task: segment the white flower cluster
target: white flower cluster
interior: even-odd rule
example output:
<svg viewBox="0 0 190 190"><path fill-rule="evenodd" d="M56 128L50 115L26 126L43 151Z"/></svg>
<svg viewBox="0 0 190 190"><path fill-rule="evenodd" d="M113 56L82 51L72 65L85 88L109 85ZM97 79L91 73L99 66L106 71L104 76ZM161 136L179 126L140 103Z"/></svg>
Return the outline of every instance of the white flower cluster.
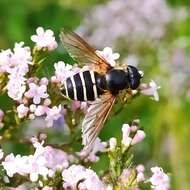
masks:
<svg viewBox="0 0 190 190"><path fill-rule="evenodd" d="M110 65L114 67L116 63L115 61L118 59L119 59L120 55L119 53L113 53L112 49L110 47L106 47L102 50L104 51L101 51L97 50L96 53L101 56L110 63Z"/></svg>
<svg viewBox="0 0 190 190"><path fill-rule="evenodd" d="M151 185L152 189L157 190L168 190L170 187L170 179L168 175L164 173L164 172L162 168L155 166L157 167L152 167L151 170L153 174L151 178L149 180L152 185L152 187Z"/></svg>
<svg viewBox="0 0 190 190"><path fill-rule="evenodd" d="M19 100L22 99L23 94L26 88L26 80L25 76L29 70L29 64L32 64L32 59L31 52L29 47L24 47L24 42L19 42L21 43L16 43L12 53L12 51L10 49L0 52L0 73L4 73L8 74L9 82L8 80L7 87L8 93L9 97L10 97L15 100Z"/></svg>
<svg viewBox="0 0 190 190"><path fill-rule="evenodd" d="M23 100L20 101L20 105L18 106L17 107L18 116L19 118L23 118L29 116L30 119L34 119L36 117L45 116L46 125L47 127L51 127L53 126L53 122L63 116L62 112L63 110L61 105L51 107L51 99L50 101L49 96L47 93L47 86L49 82L47 78L43 78L40 80L36 78L31 78L27 80L28 89L24 94Z"/></svg>
<svg viewBox="0 0 190 190"><path fill-rule="evenodd" d="M157 90L160 89L160 85L159 87L155 82L155 81L152 80L148 83L150 84L146 84L144 83L140 84L140 88L139 86L140 92L144 95L149 96L153 96L153 98L155 101L159 101L159 95Z"/></svg>
<svg viewBox="0 0 190 190"><path fill-rule="evenodd" d="M105 190L108 188L102 182L94 171L90 169L86 169L86 168L80 165L72 165L67 169L63 170L62 174L63 178L64 181L63 186L65 189L69 189L90 190Z"/></svg>
<svg viewBox="0 0 190 190"><path fill-rule="evenodd" d="M39 49L46 48L50 51L56 49L58 45L55 39L53 31L49 29L48 30L44 30L42 27L38 27L36 30L37 35L32 35L31 38L32 41L36 43L36 47Z"/></svg>
<svg viewBox="0 0 190 190"><path fill-rule="evenodd" d="M137 124L135 124L137 121L134 120L134 122L135 123L130 126L129 124L123 124L122 129L122 145L123 145L125 149L142 141L146 136L145 132L142 130L138 128ZM114 151L117 145L117 141L116 138L112 137L111 139L110 137L109 143L110 151ZM133 136L132 134L133 132Z"/></svg>
<svg viewBox="0 0 190 190"><path fill-rule="evenodd" d="M35 148L35 153L32 155L24 156L18 155L14 156L11 152L11 154L7 155L2 163L2 165L6 171L6 172L9 177L13 177L15 174L19 174L23 176L25 176L29 175L30 180L33 182L37 181L39 178L39 176L41 176L45 179L49 178L48 177L52 178L55 174L56 171L61 171L69 166L69 160L67 154L61 150L52 148L51 146L43 146L43 142L39 143L38 141L34 140L33 144Z"/></svg>

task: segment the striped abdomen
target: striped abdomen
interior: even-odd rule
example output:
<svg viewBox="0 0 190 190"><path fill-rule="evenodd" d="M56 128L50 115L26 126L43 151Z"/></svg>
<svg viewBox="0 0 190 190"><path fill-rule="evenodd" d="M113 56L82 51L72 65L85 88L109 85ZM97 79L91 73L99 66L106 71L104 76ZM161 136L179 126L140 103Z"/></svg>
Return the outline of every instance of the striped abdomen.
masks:
<svg viewBox="0 0 190 190"><path fill-rule="evenodd" d="M93 101L98 97L105 91L100 87L105 85L102 85L102 81L104 84L104 77L101 76L93 71L82 71L66 79L65 83L64 81L64 86L61 91L64 95L71 99L81 101ZM101 81L101 85L100 83Z"/></svg>

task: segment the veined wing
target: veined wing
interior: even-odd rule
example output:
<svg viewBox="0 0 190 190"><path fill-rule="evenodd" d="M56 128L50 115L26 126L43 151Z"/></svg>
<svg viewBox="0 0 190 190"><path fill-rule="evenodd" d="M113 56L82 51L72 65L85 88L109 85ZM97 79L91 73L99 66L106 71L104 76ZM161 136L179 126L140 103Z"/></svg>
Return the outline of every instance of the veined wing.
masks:
<svg viewBox="0 0 190 190"><path fill-rule="evenodd" d="M93 70L99 73L104 74L108 71L107 70L111 68L110 64L102 57L101 57L95 53L96 50L92 47L83 39L80 36L73 32L63 29L61 32L60 37L63 44L66 49L76 60L84 64L89 64L91 65Z"/></svg>
<svg viewBox="0 0 190 190"><path fill-rule="evenodd" d="M86 147L88 147L93 144L99 133L102 128L105 121L108 116L115 101L115 97L109 93L107 93L103 95L102 94L101 98L94 101L87 111L87 113L83 121L82 126L82 131L83 145Z"/></svg>

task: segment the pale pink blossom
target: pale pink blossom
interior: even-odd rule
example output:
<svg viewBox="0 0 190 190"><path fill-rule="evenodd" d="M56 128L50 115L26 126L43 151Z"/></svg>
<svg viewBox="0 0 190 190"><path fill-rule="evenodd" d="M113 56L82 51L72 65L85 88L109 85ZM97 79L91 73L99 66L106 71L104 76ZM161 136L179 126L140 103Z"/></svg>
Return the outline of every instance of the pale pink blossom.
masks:
<svg viewBox="0 0 190 190"><path fill-rule="evenodd" d="M41 189L43 190L53 190L53 187L47 186L46 186Z"/></svg>
<svg viewBox="0 0 190 190"><path fill-rule="evenodd" d="M46 112L46 106L38 105L35 110L34 112L35 116L41 116L45 114Z"/></svg>
<svg viewBox="0 0 190 190"><path fill-rule="evenodd" d="M101 142L100 138L96 138L96 139L90 152L88 155L88 156L85 160L93 162L97 162L99 159L99 158L96 154L99 152L105 152L106 150L106 146L108 145L104 142Z"/></svg>
<svg viewBox="0 0 190 190"><path fill-rule="evenodd" d="M19 118L23 118L23 117L27 116L29 109L28 107L23 104L20 104L17 108L18 116Z"/></svg>
<svg viewBox="0 0 190 190"><path fill-rule="evenodd" d="M21 100L26 89L25 80L25 79L21 77L22 78L18 78L14 80L9 80L8 85L7 83L8 96L14 100Z"/></svg>
<svg viewBox="0 0 190 190"><path fill-rule="evenodd" d="M48 108L46 111L47 116L46 117L45 119L47 127L51 127L53 126L53 122L59 119L62 115L61 113L62 109L61 105L57 106L53 106L52 108Z"/></svg>
<svg viewBox="0 0 190 190"><path fill-rule="evenodd" d="M146 135L144 131L142 130L137 130L137 131L131 142L131 146L132 145L136 144L140 142L144 139Z"/></svg>
<svg viewBox="0 0 190 190"><path fill-rule="evenodd" d="M111 66L115 66L117 58L118 60L120 56L119 53L113 53L112 49L110 47L106 47L102 50L104 51L101 51L97 50L96 53L101 56L110 63Z"/></svg>
<svg viewBox="0 0 190 190"><path fill-rule="evenodd" d="M30 112L35 112L37 106L35 104L32 104L29 106Z"/></svg>
<svg viewBox="0 0 190 190"><path fill-rule="evenodd" d="M137 175L137 181L140 182L145 180L144 172L145 170L144 166L141 164L136 167Z"/></svg>
<svg viewBox="0 0 190 190"><path fill-rule="evenodd" d="M51 100L48 98L47 97L44 101L44 105L47 106L49 106L51 104Z"/></svg>
<svg viewBox="0 0 190 190"><path fill-rule="evenodd" d="M137 172L144 172L145 170L145 169L144 165L140 164L139 165L138 164L136 168Z"/></svg>
<svg viewBox="0 0 190 190"><path fill-rule="evenodd" d="M36 43L36 47L39 49L46 48L50 51L55 49L58 46L56 41L54 35L53 31L49 29L48 30L44 30L44 28L40 27L39 26L36 30L37 35L32 35L31 38L32 41Z"/></svg>
<svg viewBox="0 0 190 190"><path fill-rule="evenodd" d="M72 111L76 111L77 109L81 109L85 114L89 106L88 102L82 102L74 100L73 99L71 106Z"/></svg>
<svg viewBox="0 0 190 190"><path fill-rule="evenodd" d="M151 184L152 189L157 190L168 190L170 187L170 179L168 175L164 173L163 169L159 167L155 166L157 167L152 167L151 170L153 174L151 178L149 180Z"/></svg>
<svg viewBox="0 0 190 190"><path fill-rule="evenodd" d="M121 174L120 177L119 177L122 183L122 184L126 184L131 174L131 170L127 168L128 169L124 169Z"/></svg>
<svg viewBox="0 0 190 190"><path fill-rule="evenodd" d="M124 124L122 127L122 133L123 135L122 140L122 144L127 147L131 144L132 138L128 135L130 135L131 129L129 125L128 124Z"/></svg>
<svg viewBox="0 0 190 190"><path fill-rule="evenodd" d="M74 113L77 109L79 109L81 105L81 102L79 101L73 100L75 101L72 101L71 105L71 109Z"/></svg>
<svg viewBox="0 0 190 190"><path fill-rule="evenodd" d="M47 86L49 82L47 78L45 77L41 78L41 79L39 83L40 85L44 85Z"/></svg>
<svg viewBox="0 0 190 190"><path fill-rule="evenodd" d="M29 47L24 47L24 42L19 42L21 43L15 43L15 45L13 51L14 52L12 56L11 57L11 66L16 66L17 64L17 66L21 65L22 66L24 64L32 64L32 57L31 52Z"/></svg>
<svg viewBox="0 0 190 190"><path fill-rule="evenodd" d="M73 190L77 189L82 190L106 190L106 187L104 183L99 179L97 175L94 171L90 169L86 169L86 168L80 165L72 165L67 169L63 170L62 174L63 180L64 181L63 186L65 189L69 188Z"/></svg>
<svg viewBox="0 0 190 190"><path fill-rule="evenodd" d="M55 74L56 80L60 82L64 82L66 78L71 76L76 73L71 69L73 69L72 65L66 64L62 61L60 61L54 64L55 71Z"/></svg>
<svg viewBox="0 0 190 190"><path fill-rule="evenodd" d="M137 176L136 179L137 177L137 182L141 182L145 180L145 177L143 172L139 172L138 174L137 172Z"/></svg>
<svg viewBox="0 0 190 190"><path fill-rule="evenodd" d="M57 171L59 171L68 167L69 162L68 164L67 154L65 153L61 150L52 148L53 147L48 146L44 147L43 144L44 142L39 143L34 137L32 141L35 149L35 150L34 154L25 156L17 155L15 156L12 154L7 155L2 163L2 165L6 171L6 172L9 177L13 177L14 174L19 174L23 176L29 175L30 180L33 182L38 181L40 175L41 176L46 180L49 175L49 177L53 177L54 173ZM52 174L53 171L53 176Z"/></svg>
<svg viewBox="0 0 190 190"><path fill-rule="evenodd" d="M62 150L53 148L51 146L47 146L45 147L44 148L43 156L48 162L47 161L46 165L49 169L50 167L52 171L57 172L55 171L60 171L68 167L69 166L68 155L64 152Z"/></svg>
<svg viewBox="0 0 190 190"><path fill-rule="evenodd" d="M25 94L25 96L29 98L33 98L33 103L35 104L39 104L41 101L41 99L44 99L48 97L49 95L47 93L47 86L45 85L38 85L34 83L30 83L29 85L29 89Z"/></svg>
<svg viewBox="0 0 190 190"><path fill-rule="evenodd" d="M140 92L144 95L149 96L153 96L153 98L155 101L159 101L159 95L157 90L161 87L156 85L158 84L155 83L155 81L151 80L152 81L148 83L150 84L141 84L139 88L140 88Z"/></svg>
<svg viewBox="0 0 190 190"><path fill-rule="evenodd" d="M0 73L8 72L7 71L11 63L11 57L13 53L12 53L10 49L6 49L8 50L2 50L0 53Z"/></svg>
<svg viewBox="0 0 190 190"><path fill-rule="evenodd" d="M110 151L114 151L117 145L117 139L113 137L109 139L109 149Z"/></svg>

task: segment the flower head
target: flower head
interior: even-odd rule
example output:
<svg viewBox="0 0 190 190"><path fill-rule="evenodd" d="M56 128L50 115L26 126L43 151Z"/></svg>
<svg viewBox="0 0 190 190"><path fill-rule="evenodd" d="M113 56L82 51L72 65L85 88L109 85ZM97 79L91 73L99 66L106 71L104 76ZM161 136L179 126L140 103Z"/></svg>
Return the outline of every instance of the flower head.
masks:
<svg viewBox="0 0 190 190"><path fill-rule="evenodd" d="M107 145L105 142L101 142L100 138L96 138L96 139L90 152L89 153L87 158L86 159L87 161L96 162L100 159L99 158L96 154L99 152L105 152L106 148L106 144ZM83 153L84 149L83 151L82 149L81 154L83 157L84 151Z"/></svg>
<svg viewBox="0 0 190 190"><path fill-rule="evenodd" d="M62 174L64 183L63 182L63 186L66 190L68 188L75 189L84 190L82 189L91 190L105 190L106 188L102 181L98 178L97 174L92 170L91 169L87 169L80 165L72 165L67 169L63 170Z"/></svg>
<svg viewBox="0 0 190 190"><path fill-rule="evenodd" d="M44 28L40 27L39 26L36 30L37 35L32 35L31 38L32 41L36 43L36 47L39 49L46 48L48 48L49 52L50 51L54 49L57 48L57 43L55 39L53 31L49 29L48 30L44 30Z"/></svg>
<svg viewBox="0 0 190 190"><path fill-rule="evenodd" d="M144 95L149 96L153 96L153 98L155 101L159 101L159 97L158 92L157 90L161 87L156 85L158 84L155 83L155 81L151 80L152 81L148 83L150 84L141 84L140 87L140 92Z"/></svg>
<svg viewBox="0 0 190 190"><path fill-rule="evenodd" d="M13 53L12 53L10 49L6 49L8 50L2 50L0 53L0 73L8 72L7 71L10 65L11 61L11 57Z"/></svg>
<svg viewBox="0 0 190 190"><path fill-rule="evenodd" d="M30 83L29 85L29 89L25 94L25 96L29 98L33 98L33 102L34 104L38 104L42 101L40 100L48 97L47 91L47 87L46 85L42 85L38 86L38 85L34 83Z"/></svg>
<svg viewBox="0 0 190 190"><path fill-rule="evenodd" d="M20 104L17 108L18 116L19 118L23 118L23 117L27 116L29 110L30 109L23 104Z"/></svg>
<svg viewBox="0 0 190 190"><path fill-rule="evenodd" d="M155 166L157 167L152 167L151 170L153 174L151 178L149 180L152 186L151 187L155 190L168 190L170 187L170 179L168 175L164 173L164 172L162 168Z"/></svg>
<svg viewBox="0 0 190 190"><path fill-rule="evenodd" d="M51 108L48 108L46 111L47 116L46 117L45 119L47 123L47 127L51 127L53 126L53 122L59 119L62 115L61 113L62 109L61 105L57 106L59 107L55 106Z"/></svg>
<svg viewBox="0 0 190 190"><path fill-rule="evenodd" d="M55 75L58 82L62 82L68 77L74 74L76 72L72 71L73 66L72 68L72 65L66 64L62 61L60 61L54 64L55 71Z"/></svg>
<svg viewBox="0 0 190 190"><path fill-rule="evenodd" d="M116 60L120 57L119 53L113 53L112 49L110 47L106 47L102 50L104 51L101 51L97 50L96 53L101 56L107 61L109 62L111 66L115 66L116 62L114 61Z"/></svg>

